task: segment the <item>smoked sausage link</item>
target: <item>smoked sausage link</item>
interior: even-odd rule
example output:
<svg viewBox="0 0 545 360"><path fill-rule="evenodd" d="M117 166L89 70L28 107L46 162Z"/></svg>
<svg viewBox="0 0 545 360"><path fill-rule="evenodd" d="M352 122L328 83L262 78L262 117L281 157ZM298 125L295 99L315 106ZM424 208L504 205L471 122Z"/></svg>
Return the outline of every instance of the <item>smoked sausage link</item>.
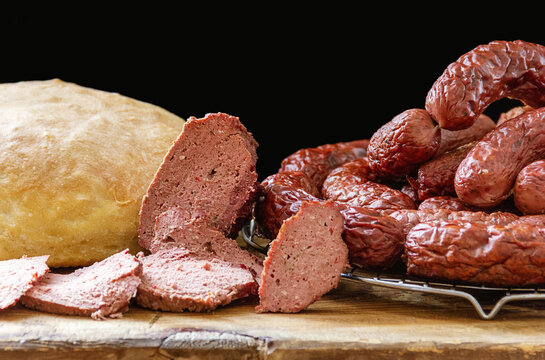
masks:
<svg viewBox="0 0 545 360"><path fill-rule="evenodd" d="M370 169L366 158L360 158L348 162L333 170L328 176L324 182L322 190L322 194L325 199L332 200L352 206L356 206L365 208L387 214L389 212L401 209L412 209L416 208L413 200L407 195L386 185L374 182L375 177Z"/></svg>
<svg viewBox="0 0 545 360"><path fill-rule="evenodd" d="M275 238L283 222L297 213L301 205L302 201L314 201L318 200L318 191L315 185L312 181L304 172L297 171L287 172L277 173L269 176L262 181L260 185L260 197L256 203L255 208L255 215L263 235L272 240Z"/></svg>
<svg viewBox="0 0 545 360"><path fill-rule="evenodd" d="M538 160L528 165L521 170L517 176L514 188L514 199L516 207L524 214L545 214L545 160Z"/></svg>
<svg viewBox="0 0 545 360"><path fill-rule="evenodd" d="M434 196L456 195L454 184L455 177L458 167L476 143L476 142L465 144L464 145L435 157L420 166L418 170L416 179L409 178L409 182L418 192L418 198L422 201Z"/></svg>
<svg viewBox="0 0 545 360"><path fill-rule="evenodd" d="M371 137L367 151L367 155L372 172L381 178L396 180L402 179L413 172L421 164L433 157L439 148L441 137L440 129L436 126L428 113L422 109L409 109L396 116L377 130Z"/></svg>
<svg viewBox="0 0 545 360"><path fill-rule="evenodd" d="M463 55L456 61L450 64L432 86L427 95L425 107L440 127L449 130L460 130L470 127L478 116L494 101L507 97L519 100L534 108L545 106L545 46L517 40L515 41L495 41L479 46Z"/></svg>
<svg viewBox="0 0 545 360"><path fill-rule="evenodd" d="M492 286L521 286L545 284L545 228L524 224L490 225L468 222L432 222L417 224L408 234L405 245L405 253L403 257L406 263L408 275L444 281L450 281Z"/></svg>
<svg viewBox="0 0 545 360"><path fill-rule="evenodd" d="M331 170L348 161L366 156L369 139L363 139L332 144L326 144L313 148L307 148L299 150L282 160L280 168L278 172L285 172L300 171L306 174L312 181L319 190L324 180Z"/></svg>
<svg viewBox="0 0 545 360"><path fill-rule="evenodd" d="M459 198L464 202L470 205L481 208L489 208L497 205L509 196L517 176L521 169L532 162L545 157L545 107L538 109L527 111L515 118L507 121L490 132L470 150L468 154L458 167L454 182L455 190Z"/></svg>

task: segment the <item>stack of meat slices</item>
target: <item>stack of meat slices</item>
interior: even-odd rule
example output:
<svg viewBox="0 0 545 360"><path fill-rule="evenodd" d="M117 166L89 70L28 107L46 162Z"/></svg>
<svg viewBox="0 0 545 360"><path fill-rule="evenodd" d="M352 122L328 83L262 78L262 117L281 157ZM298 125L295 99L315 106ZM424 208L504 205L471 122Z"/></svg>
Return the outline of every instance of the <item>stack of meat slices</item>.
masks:
<svg viewBox="0 0 545 360"><path fill-rule="evenodd" d="M240 248L232 237L248 219L257 194L256 152L257 144L251 135L236 117L221 114L209 114L201 119L189 118L182 133L170 150L149 188L142 205L139 232L140 244L152 253L139 258L143 265L141 281L136 297L137 303L142 307L172 312L191 311L210 311L244 297L260 295L259 312L272 311L296 312L305 308L326 292L337 285L342 271L347 263L347 250L340 236L342 229L342 219L338 210L330 205L315 203L307 204L273 243L264 267L260 258Z"/></svg>

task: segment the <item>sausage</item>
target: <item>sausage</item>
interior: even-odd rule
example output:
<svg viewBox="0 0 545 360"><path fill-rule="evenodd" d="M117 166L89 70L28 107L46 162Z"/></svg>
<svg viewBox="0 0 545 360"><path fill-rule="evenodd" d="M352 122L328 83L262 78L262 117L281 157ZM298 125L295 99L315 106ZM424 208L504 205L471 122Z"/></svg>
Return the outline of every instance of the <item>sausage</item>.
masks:
<svg viewBox="0 0 545 360"><path fill-rule="evenodd" d="M452 196L438 196L434 197L430 197L420 203L417 210L425 210L444 209L458 211L471 211L472 209L462 202L459 198Z"/></svg>
<svg viewBox="0 0 545 360"><path fill-rule="evenodd" d="M402 179L417 169L419 165L432 158L436 153L440 145L441 135L440 130L426 111L422 109L409 109L396 116L377 130L371 137L367 151L367 155L372 172L381 178L397 180Z"/></svg>
<svg viewBox="0 0 545 360"><path fill-rule="evenodd" d="M403 209L392 212L389 215L401 223L405 237L412 228L421 223L435 221L463 221L486 224L489 225L506 225L520 219L520 217L512 213L499 211L497 212L488 213L480 211L457 211L445 209L423 209L419 210L409 209Z"/></svg>
<svg viewBox="0 0 545 360"><path fill-rule="evenodd" d="M461 130L470 127L481 113L494 101L507 97L520 100L525 104L535 108L545 106L545 46L517 40L515 41L493 41L488 44L478 46L450 64L435 82L426 97L425 108L440 127L449 130Z"/></svg>
<svg viewBox="0 0 545 360"><path fill-rule="evenodd" d="M413 201L410 197L398 190L392 188L386 185L374 182L375 177L366 158L361 158L348 162L333 170L324 181L322 191L322 196L326 199L337 201L348 205L361 207L385 213L399 209L413 209L416 207Z"/></svg>
<svg viewBox="0 0 545 360"><path fill-rule="evenodd" d="M408 275L444 281L450 281L492 286L516 286L539 285L545 283L545 228L524 224L519 224L503 226L482 224L469 222L432 222L418 224L409 232L405 245L405 252L403 257L406 263Z"/></svg>
<svg viewBox="0 0 545 360"><path fill-rule="evenodd" d="M306 174L314 183L317 188L320 189L324 180L331 170L350 160L366 156L369 139L363 139L347 142L342 142L334 144L327 144L312 148L307 148L299 150L282 160L280 168L278 172L283 172L300 171Z"/></svg>
<svg viewBox="0 0 545 360"><path fill-rule="evenodd" d="M365 208L349 206L340 206L342 215L344 216L345 226L343 234L343 238L349 249L349 260L351 264L363 268L373 270L388 269L395 265L401 258L404 246L405 236L401 223L393 218Z"/></svg>
<svg viewBox="0 0 545 360"><path fill-rule="evenodd" d="M451 151L465 144L480 140L487 133L496 127L496 123L488 116L482 113L469 128L463 130L453 131L441 129L441 137L440 146L434 157L437 157L449 151Z"/></svg>
<svg viewBox="0 0 545 360"><path fill-rule="evenodd" d="M545 158L545 108L528 111L517 117L499 126L490 132L472 148L457 170L454 183L456 193L461 200L470 205L481 208L489 208L499 204L510 195L517 176L522 168L534 161Z"/></svg>
<svg viewBox="0 0 545 360"><path fill-rule="evenodd" d="M516 117L527 111L532 110L533 110L533 108L527 105L523 105L521 106L513 107L507 111L500 114L497 121L496 126L498 126L504 123L504 122Z"/></svg>
<svg viewBox="0 0 545 360"><path fill-rule="evenodd" d="M367 268L386 268L399 261L403 249L404 235L402 225L394 219L371 210L336 202L335 203L344 218L345 227L342 236L349 249L349 257L356 266ZM284 221L296 215L304 201L320 201L313 181L302 172L280 172L269 176L261 184L260 195L255 208L255 214L259 227L260 234L270 239L275 239Z"/></svg>
<svg viewBox="0 0 545 360"><path fill-rule="evenodd" d="M418 170L416 179L409 178L409 181L418 192L418 196L421 201L425 200L431 197L448 195L452 196L456 194L454 186L454 181L457 169L460 164L465 158L476 142L472 142L461 146L432 159L421 165Z"/></svg>
<svg viewBox="0 0 545 360"><path fill-rule="evenodd" d="M533 162L522 169L517 176L513 191L514 199L516 207L524 214L541 214L545 213L545 160L539 160L534 162Z"/></svg>
<svg viewBox="0 0 545 360"><path fill-rule="evenodd" d="M305 173L298 171L287 172L273 174L264 179L260 184L259 197L255 205L255 213L256 219L259 225L259 231L266 237L270 239L275 238L283 222L297 213L303 201L315 201L319 200L319 193L314 183Z"/></svg>

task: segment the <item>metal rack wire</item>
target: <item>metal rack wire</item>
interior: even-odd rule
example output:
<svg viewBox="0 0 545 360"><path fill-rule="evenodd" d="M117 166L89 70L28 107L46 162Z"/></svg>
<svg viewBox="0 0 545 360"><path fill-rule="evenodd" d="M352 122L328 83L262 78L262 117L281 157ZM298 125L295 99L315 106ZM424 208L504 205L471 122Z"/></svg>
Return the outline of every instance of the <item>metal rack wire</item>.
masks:
<svg viewBox="0 0 545 360"><path fill-rule="evenodd" d="M368 272L360 269L352 268L342 273L341 277L348 280L375 286L380 286L405 291L413 291L432 294L457 297L469 301L480 317L485 320L491 320L497 315L505 304L515 301L545 300L545 288L535 287L523 287L519 288L505 287L490 287L465 284L444 283L410 278L401 273L384 273ZM268 247L268 243L253 241L256 234L257 225L254 219L253 219L243 227L241 233L242 237L247 245L256 250L262 254L266 254ZM487 299L493 298L496 299L493 303L485 308L480 298L476 293L489 295Z"/></svg>

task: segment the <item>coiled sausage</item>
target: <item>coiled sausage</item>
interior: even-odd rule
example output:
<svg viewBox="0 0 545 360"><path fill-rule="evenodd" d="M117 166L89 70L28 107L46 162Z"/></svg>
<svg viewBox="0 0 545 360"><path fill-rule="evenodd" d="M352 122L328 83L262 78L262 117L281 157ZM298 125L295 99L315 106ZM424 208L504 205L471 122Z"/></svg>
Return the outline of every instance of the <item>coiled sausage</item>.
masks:
<svg viewBox="0 0 545 360"><path fill-rule="evenodd" d="M545 158L545 108L527 111L515 118L507 121L490 132L472 148L464 160L460 163L455 176L454 184L456 193L461 200L470 205L481 208L489 208L497 205L509 196L513 187L516 178L521 169L535 160Z"/></svg>
<svg viewBox="0 0 545 360"><path fill-rule="evenodd" d="M427 94L425 107L435 121L443 128L449 130L460 130L470 127L478 116L493 102L505 97L517 99L534 108L545 106L545 47L541 45L518 40L516 41L493 41L488 44L479 46L463 55L456 61L450 64L435 82Z"/></svg>

